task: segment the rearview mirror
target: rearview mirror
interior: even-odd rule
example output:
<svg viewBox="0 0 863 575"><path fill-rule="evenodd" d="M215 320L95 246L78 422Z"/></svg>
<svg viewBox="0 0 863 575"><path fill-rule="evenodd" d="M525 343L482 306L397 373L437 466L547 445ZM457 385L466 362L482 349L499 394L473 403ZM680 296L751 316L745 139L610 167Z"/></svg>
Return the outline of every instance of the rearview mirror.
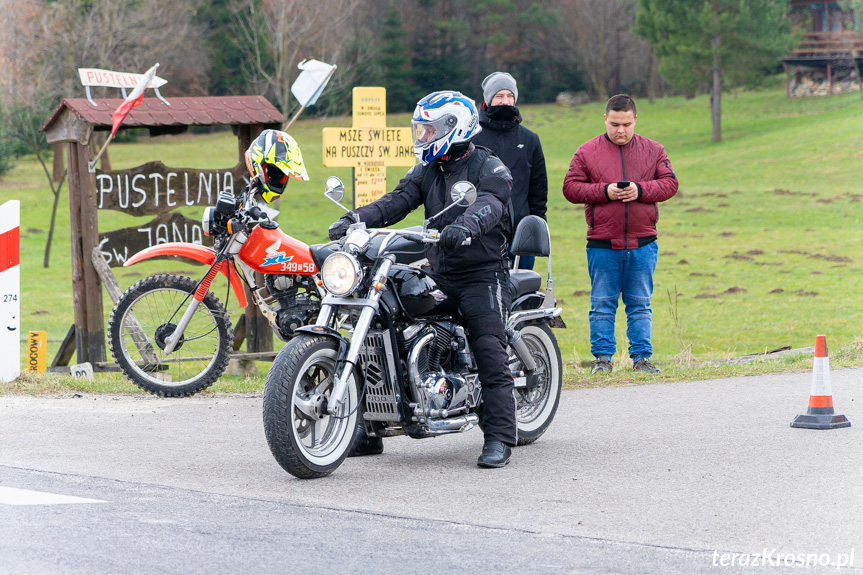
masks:
<svg viewBox="0 0 863 575"><path fill-rule="evenodd" d="M471 205L476 201L477 195L476 187L470 181L458 181L451 187L451 197L452 201L462 207L466 207Z"/></svg>
<svg viewBox="0 0 863 575"><path fill-rule="evenodd" d="M337 177L331 176L327 178L325 185L325 196L334 201L339 202L344 198L345 190L343 182Z"/></svg>

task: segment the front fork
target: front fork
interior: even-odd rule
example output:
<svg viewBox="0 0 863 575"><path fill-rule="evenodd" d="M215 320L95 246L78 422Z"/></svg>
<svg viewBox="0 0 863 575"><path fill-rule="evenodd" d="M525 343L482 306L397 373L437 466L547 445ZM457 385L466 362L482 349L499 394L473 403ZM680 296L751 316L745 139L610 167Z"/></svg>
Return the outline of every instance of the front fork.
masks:
<svg viewBox="0 0 863 575"><path fill-rule="evenodd" d="M207 293L215 277L219 272L225 260L218 256L216 260L199 285L193 296L192 300L172 333L166 338L164 351L166 355L173 352L192 318L197 308L203 300Z"/></svg>
<svg viewBox="0 0 863 575"><path fill-rule="evenodd" d="M348 350L344 359L340 373L336 375L334 385L328 402L327 411L332 415L341 415L344 409L346 398L347 382L358 359L359 354L374 318L378 311L378 303L386 284L387 275L394 261L394 256L388 255L382 259L371 281L368 297L362 302L363 308L355 325ZM323 305L317 325L328 325L329 321L333 316L332 306ZM326 300L333 296L327 296Z"/></svg>

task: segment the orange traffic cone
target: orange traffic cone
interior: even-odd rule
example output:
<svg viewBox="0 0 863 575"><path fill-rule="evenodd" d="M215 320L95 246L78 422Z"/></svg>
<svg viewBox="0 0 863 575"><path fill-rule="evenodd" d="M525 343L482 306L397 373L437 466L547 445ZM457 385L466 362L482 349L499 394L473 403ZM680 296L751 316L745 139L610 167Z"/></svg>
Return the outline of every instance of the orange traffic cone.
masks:
<svg viewBox="0 0 863 575"><path fill-rule="evenodd" d="M826 339L826 335L817 335L816 340L816 345L809 405L807 413L798 415L791 423L791 427L814 429L832 429L851 426L851 422L844 416L835 414L833 404Z"/></svg>

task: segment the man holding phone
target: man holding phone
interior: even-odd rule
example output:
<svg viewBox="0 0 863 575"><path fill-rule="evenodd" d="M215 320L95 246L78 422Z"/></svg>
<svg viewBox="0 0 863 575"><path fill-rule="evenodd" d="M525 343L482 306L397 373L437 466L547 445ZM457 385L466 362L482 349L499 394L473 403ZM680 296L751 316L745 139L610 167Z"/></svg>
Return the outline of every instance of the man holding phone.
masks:
<svg viewBox="0 0 863 575"><path fill-rule="evenodd" d="M616 352L615 319L619 298L623 298L627 319L627 337L629 341L629 354L635 370L650 373L659 373L659 369L650 362L651 346L653 276L658 254L656 225L659 215L657 204L674 196L678 189L678 182L663 145L634 133L637 116L635 102L629 95L620 94L608 99L604 115L606 132L580 146L573 157L563 185L564 196L571 202L584 204L587 226L587 259L591 285L590 336L595 363L591 373L612 372L611 359Z"/></svg>

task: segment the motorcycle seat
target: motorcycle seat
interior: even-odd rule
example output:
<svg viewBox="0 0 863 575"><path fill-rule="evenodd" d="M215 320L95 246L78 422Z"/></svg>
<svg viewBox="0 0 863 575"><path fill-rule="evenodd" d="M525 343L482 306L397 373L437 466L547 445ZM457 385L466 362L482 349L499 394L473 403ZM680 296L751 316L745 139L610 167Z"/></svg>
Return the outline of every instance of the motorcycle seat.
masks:
<svg viewBox="0 0 863 575"><path fill-rule="evenodd" d="M518 269L520 270L510 270L510 284L513 301L524 295L539 291L541 287L542 281L541 275L532 270Z"/></svg>

